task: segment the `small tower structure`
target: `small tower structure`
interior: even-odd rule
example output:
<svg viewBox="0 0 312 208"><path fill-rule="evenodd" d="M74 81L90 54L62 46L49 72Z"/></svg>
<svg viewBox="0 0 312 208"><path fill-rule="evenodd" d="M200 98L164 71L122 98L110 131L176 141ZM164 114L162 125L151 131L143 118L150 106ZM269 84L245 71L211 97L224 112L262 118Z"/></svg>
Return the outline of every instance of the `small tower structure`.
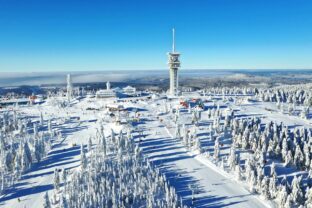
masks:
<svg viewBox="0 0 312 208"><path fill-rule="evenodd" d="M107 81L106 86L107 90L110 90L111 86L109 81Z"/></svg>
<svg viewBox="0 0 312 208"><path fill-rule="evenodd" d="M73 89L71 75L69 74L67 74L67 98L69 102L72 98L73 94Z"/></svg>

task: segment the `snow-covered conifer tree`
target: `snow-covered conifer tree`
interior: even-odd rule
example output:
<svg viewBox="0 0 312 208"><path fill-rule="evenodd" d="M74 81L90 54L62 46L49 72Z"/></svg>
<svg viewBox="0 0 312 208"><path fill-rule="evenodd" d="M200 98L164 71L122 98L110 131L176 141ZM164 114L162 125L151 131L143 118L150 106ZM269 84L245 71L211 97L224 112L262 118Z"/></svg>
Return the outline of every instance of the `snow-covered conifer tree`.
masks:
<svg viewBox="0 0 312 208"><path fill-rule="evenodd" d="M91 152L92 148L92 142L91 137L89 137L88 142L88 152Z"/></svg>
<svg viewBox="0 0 312 208"><path fill-rule="evenodd" d="M176 124L175 133L175 137L179 139L181 138L181 129L180 124Z"/></svg>
<svg viewBox="0 0 312 208"><path fill-rule="evenodd" d="M250 173L249 176L250 174L249 181L249 189L253 194L256 190L255 189L256 181L256 177L254 169L253 171L252 169Z"/></svg>
<svg viewBox="0 0 312 208"><path fill-rule="evenodd" d="M284 186L282 185L279 190L277 200L279 208L280 207L284 207L285 204L288 197L288 195L287 191L286 186Z"/></svg>
<svg viewBox="0 0 312 208"><path fill-rule="evenodd" d="M293 165L293 157L291 152L290 149L287 153L285 160L284 166L287 167L291 165L292 163Z"/></svg>
<svg viewBox="0 0 312 208"><path fill-rule="evenodd" d="M241 180L242 179L241 172L241 168L239 164L238 163L235 167L235 176L237 180Z"/></svg>
<svg viewBox="0 0 312 208"><path fill-rule="evenodd" d="M266 199L270 199L271 198L270 194L269 185L269 178L266 176L265 175L261 183L261 192L262 196Z"/></svg>
<svg viewBox="0 0 312 208"><path fill-rule="evenodd" d="M81 143L81 149L80 153L81 159L80 158L81 162L81 166L83 170L84 169L87 167L87 158L85 154L84 147L83 143L82 145Z"/></svg>
<svg viewBox="0 0 312 208"><path fill-rule="evenodd" d="M67 180L67 174L68 176L67 170L63 168L62 171L62 179L64 184L66 184Z"/></svg>
<svg viewBox="0 0 312 208"><path fill-rule="evenodd" d="M293 208L293 203L292 196L290 195L288 195L285 203L283 206L283 208Z"/></svg>
<svg viewBox="0 0 312 208"><path fill-rule="evenodd" d="M30 149L28 145L28 144L27 140L24 144L23 152L22 157L22 170L24 171L26 170L31 166L32 162L32 158Z"/></svg>
<svg viewBox="0 0 312 208"><path fill-rule="evenodd" d="M305 204L306 208L312 208L312 188L307 187L306 193L305 196Z"/></svg>
<svg viewBox="0 0 312 208"><path fill-rule="evenodd" d="M37 161L40 162L41 161L41 157L42 153L41 151L42 151L40 143L38 139L36 139L35 142L35 156Z"/></svg>
<svg viewBox="0 0 312 208"><path fill-rule="evenodd" d="M291 195L293 202L298 203L296 204L300 204L302 203L303 199L304 198L303 193L300 186L301 177L297 178L297 176L295 176L292 182L292 190Z"/></svg>
<svg viewBox="0 0 312 208"><path fill-rule="evenodd" d="M277 178L273 177L270 177L269 180L269 189L270 197L273 198L277 197L277 190L278 192L277 185Z"/></svg>
<svg viewBox="0 0 312 208"><path fill-rule="evenodd" d="M219 159L220 154L220 150L219 137L217 137L215 141L214 150L214 159L217 160Z"/></svg>
<svg viewBox="0 0 312 208"><path fill-rule="evenodd" d="M57 190L59 190L60 186L60 178L59 174L58 169L55 169L54 172L54 180L53 178L54 182L54 188Z"/></svg>
<svg viewBox="0 0 312 208"><path fill-rule="evenodd" d="M304 146L303 151L305 164L304 164L306 169L309 169L311 162L310 154L311 156L309 144L308 142L304 142Z"/></svg>
<svg viewBox="0 0 312 208"><path fill-rule="evenodd" d="M297 168L302 169L304 165L304 158L303 154L299 145L297 144L296 146L294 158L294 164L295 164Z"/></svg>
<svg viewBox="0 0 312 208"><path fill-rule="evenodd" d="M40 114L40 124L42 127L44 120L43 119L43 115L41 111Z"/></svg>
<svg viewBox="0 0 312 208"><path fill-rule="evenodd" d="M36 123L34 123L33 126L33 132L35 139L37 137L38 133L38 128Z"/></svg>
<svg viewBox="0 0 312 208"><path fill-rule="evenodd" d="M69 208L67 201L64 195L61 197L61 208Z"/></svg>
<svg viewBox="0 0 312 208"><path fill-rule="evenodd" d="M233 143L230 150L230 154L228 160L228 164L231 170L235 170L234 169L236 165L236 156L235 152L236 152L235 146Z"/></svg>
<svg viewBox="0 0 312 208"><path fill-rule="evenodd" d="M282 157L284 162L285 162L287 157L288 151L288 146L287 139L285 138L283 138L282 145Z"/></svg>
<svg viewBox="0 0 312 208"><path fill-rule="evenodd" d="M276 167L275 162L272 162L270 170L270 177L274 177L273 178L277 179Z"/></svg>
<svg viewBox="0 0 312 208"><path fill-rule="evenodd" d="M52 123L50 119L48 121L48 132L51 133L52 131Z"/></svg>
<svg viewBox="0 0 312 208"><path fill-rule="evenodd" d="M46 192L44 196L44 202L43 207L46 208L51 208L51 205L50 200L48 194L48 192Z"/></svg>
<svg viewBox="0 0 312 208"><path fill-rule="evenodd" d="M113 129L111 129L111 139L114 143L115 141L115 131L114 133Z"/></svg>

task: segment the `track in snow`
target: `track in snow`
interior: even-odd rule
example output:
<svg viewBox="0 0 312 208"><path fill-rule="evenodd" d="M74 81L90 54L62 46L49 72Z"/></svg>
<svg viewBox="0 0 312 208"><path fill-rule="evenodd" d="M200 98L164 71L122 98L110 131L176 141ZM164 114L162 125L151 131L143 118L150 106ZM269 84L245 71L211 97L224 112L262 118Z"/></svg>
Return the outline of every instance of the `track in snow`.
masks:
<svg viewBox="0 0 312 208"><path fill-rule="evenodd" d="M183 197L183 202L193 207L225 207L256 208L265 207L265 205L260 202L258 196L253 195L234 181L229 179L200 162L188 153L179 140L171 138L164 126L160 125L158 121L151 121L142 127L145 128L147 136L141 140L140 145L145 155L158 167L159 167L169 180L171 185L175 188L178 194ZM192 193L191 189L199 191L195 195L195 200L192 200ZM156 130L159 133L155 134Z"/></svg>

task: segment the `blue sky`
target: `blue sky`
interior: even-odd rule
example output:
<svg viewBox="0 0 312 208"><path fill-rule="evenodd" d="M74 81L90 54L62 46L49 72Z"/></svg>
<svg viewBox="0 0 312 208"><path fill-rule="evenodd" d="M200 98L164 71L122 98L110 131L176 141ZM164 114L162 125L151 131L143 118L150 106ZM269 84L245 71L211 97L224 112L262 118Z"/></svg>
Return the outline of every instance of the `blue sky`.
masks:
<svg viewBox="0 0 312 208"><path fill-rule="evenodd" d="M312 69L312 0L175 0L104 0L100 1L90 0L81 1L77 0L0 0L0 71L21 71L25 72L40 71L119 70L138 69L167 69L166 52L171 49L171 28L176 27L176 35L177 49L181 54L182 69Z"/></svg>

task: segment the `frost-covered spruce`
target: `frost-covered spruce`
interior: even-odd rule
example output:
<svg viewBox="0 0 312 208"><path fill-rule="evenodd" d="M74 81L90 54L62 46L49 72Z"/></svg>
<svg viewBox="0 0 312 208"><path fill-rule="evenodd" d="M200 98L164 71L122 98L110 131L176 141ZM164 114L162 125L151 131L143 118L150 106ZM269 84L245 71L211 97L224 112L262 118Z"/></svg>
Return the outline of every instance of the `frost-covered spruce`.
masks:
<svg viewBox="0 0 312 208"><path fill-rule="evenodd" d="M305 196L305 206L308 208L312 208L312 188L307 187L306 193Z"/></svg>
<svg viewBox="0 0 312 208"><path fill-rule="evenodd" d="M97 146L91 153L85 154L82 147L81 153L83 160L86 160L86 167L74 172L69 182L67 182L61 190L59 200L55 206L76 207L128 207L156 207L173 208L182 206L181 200L177 197L175 190L169 186L165 176L161 174L159 170L146 160L143 156L139 148L134 142L131 135L125 136L121 131L117 139L112 140L104 137L100 132L97 139L101 142Z"/></svg>
<svg viewBox="0 0 312 208"><path fill-rule="evenodd" d="M303 192L301 188L301 180L302 180L301 176L297 177L298 176L295 176L292 182L292 186L291 195L293 202L299 205L301 205L304 201L304 196Z"/></svg>
<svg viewBox="0 0 312 208"><path fill-rule="evenodd" d="M218 136L216 140L215 139L214 152L214 158L217 162L219 159L220 153L220 149L219 138Z"/></svg>
<svg viewBox="0 0 312 208"><path fill-rule="evenodd" d="M54 180L53 178L54 182L54 188L57 190L59 190L60 186L60 177L59 172L56 168L54 171Z"/></svg>
<svg viewBox="0 0 312 208"><path fill-rule="evenodd" d="M232 145L230 150L230 154L228 160L228 164L231 170L234 170L236 165L236 153L235 155L236 149L234 145Z"/></svg>
<svg viewBox="0 0 312 208"><path fill-rule="evenodd" d="M283 161L285 166L294 166L300 170L309 170L311 167L311 158L312 154L310 149L311 141L311 136L308 130L304 128L296 128L292 131L289 131L287 127L285 127L281 124L277 124L273 122L267 124L264 129L259 128L259 120L251 119L253 120L235 120L235 118L231 124L233 143L236 147L254 150L256 158L260 158L260 161L264 166L268 156L269 159L277 159Z"/></svg>
<svg viewBox="0 0 312 208"><path fill-rule="evenodd" d="M47 191L44 196L44 202L43 207L46 208L51 208L51 204Z"/></svg>
<svg viewBox="0 0 312 208"><path fill-rule="evenodd" d="M0 192L14 184L15 181L20 177L23 172L28 170L34 162L35 163L41 161L43 157L45 157L47 153L50 149L50 141L53 136L50 133L40 130L39 132L37 128L34 129L34 125L30 119L25 117L21 117L17 111L13 110L14 111L5 111L0 114L0 164L2 164L0 171L0 185L1 183Z"/></svg>

